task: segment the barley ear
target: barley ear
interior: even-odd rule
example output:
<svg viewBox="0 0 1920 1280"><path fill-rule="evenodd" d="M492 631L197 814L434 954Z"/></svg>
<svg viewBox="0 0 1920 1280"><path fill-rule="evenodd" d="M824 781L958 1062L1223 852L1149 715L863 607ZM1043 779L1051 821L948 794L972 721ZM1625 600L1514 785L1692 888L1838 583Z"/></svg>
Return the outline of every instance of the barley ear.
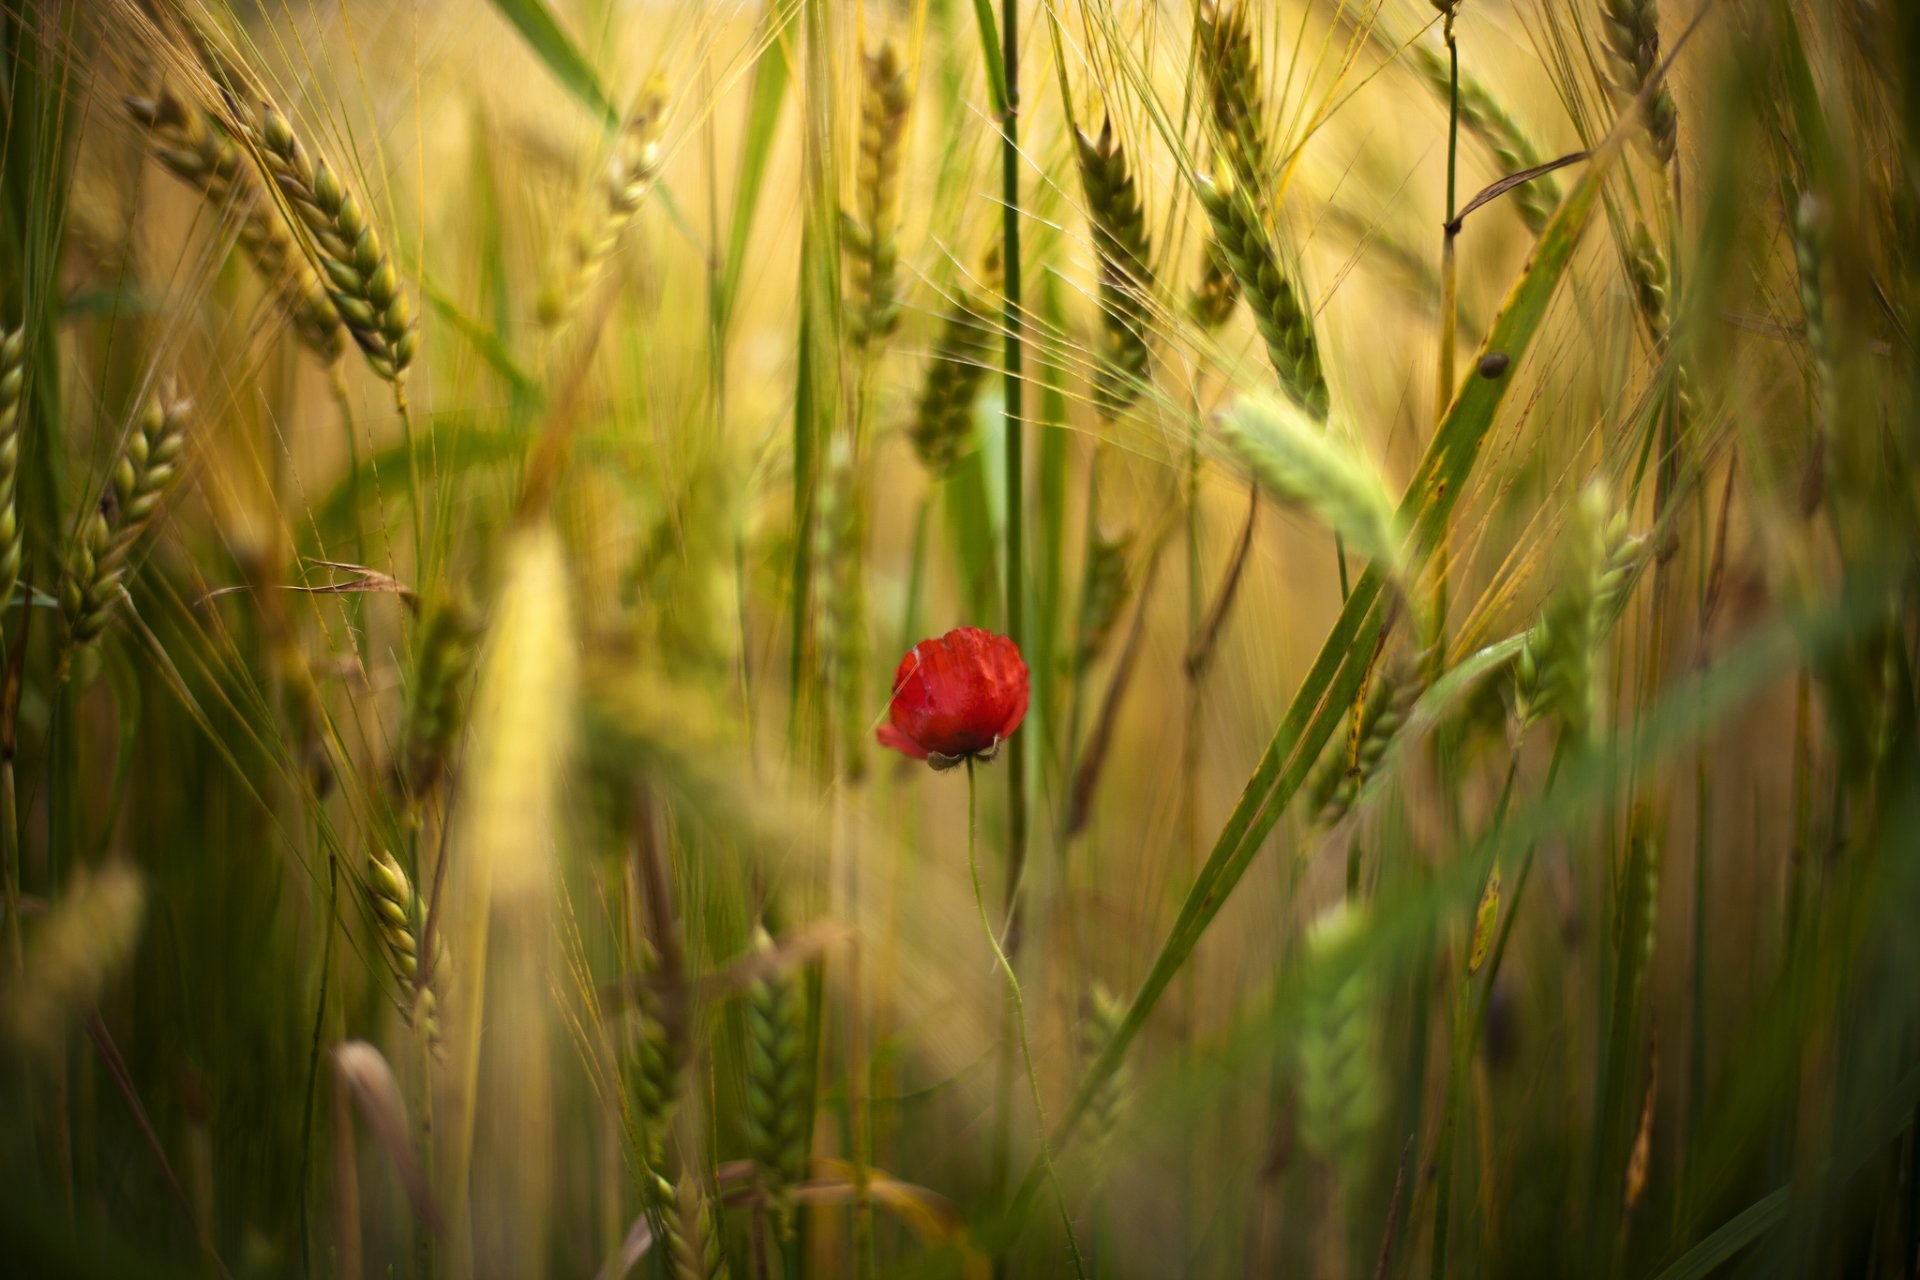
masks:
<svg viewBox="0 0 1920 1280"><path fill-rule="evenodd" d="M438 1014L439 992L443 991L449 968L448 951L443 933L434 932L432 958L423 976L420 940L426 914L409 877L391 853L374 848L366 854L366 892L382 954L402 992L405 1015L437 1058L443 1054L444 1046Z"/></svg>
<svg viewBox="0 0 1920 1280"><path fill-rule="evenodd" d="M1244 291L1283 391L1317 421L1325 422L1331 401L1321 367L1311 316L1302 304L1294 283L1283 268L1262 219L1243 189L1223 175L1215 179L1201 178L1197 185L1198 196L1210 220L1214 237Z"/></svg>
<svg viewBox="0 0 1920 1280"><path fill-rule="evenodd" d="M1150 245L1140 193L1123 145L1116 138L1109 117L1097 137L1075 129L1076 155L1090 216L1100 276L1101 340L1094 387L1095 404L1104 419L1112 421L1137 398L1148 375L1152 277L1149 264Z"/></svg>
<svg viewBox="0 0 1920 1280"><path fill-rule="evenodd" d="M900 171L910 100L908 75L896 46L890 40L862 58L863 91L857 163L855 210L843 218L843 249L847 259L851 285L848 306L850 332L855 342L864 346L891 334L898 326L901 310L897 278Z"/></svg>
<svg viewBox="0 0 1920 1280"><path fill-rule="evenodd" d="M643 941L641 976L630 1021L632 1064L629 1079L649 1162L656 1165L662 1160L672 1115L679 1102L688 1063L688 1045L669 1006L669 996L659 987L660 969L657 951Z"/></svg>
<svg viewBox="0 0 1920 1280"><path fill-rule="evenodd" d="M1405 537L1394 502L1378 472L1334 433L1326 431L1299 406L1267 395L1242 396L1220 422L1221 435L1238 459L1269 494L1283 504L1308 511L1342 535L1350 549L1375 561L1390 578L1398 579L1405 564Z"/></svg>
<svg viewBox="0 0 1920 1280"><path fill-rule="evenodd" d="M634 221L662 171L664 156L662 146L667 116L666 81L657 75L647 83L614 144L601 178L594 208L569 242L559 271L543 290L538 304L542 323L555 327L568 319L590 291Z"/></svg>
<svg viewBox="0 0 1920 1280"><path fill-rule="evenodd" d="M1189 298L1189 312L1206 329L1218 329L1229 320L1241 296L1238 280L1216 237L1209 232L1204 246L1201 278Z"/></svg>
<svg viewBox="0 0 1920 1280"><path fill-rule="evenodd" d="M1355 710L1348 737L1333 740L1306 783L1307 806L1317 827L1333 828L1351 812L1368 780L1372 777L1409 717L1413 706L1427 686L1426 674L1417 663L1395 662L1371 679L1365 698Z"/></svg>
<svg viewBox="0 0 1920 1280"><path fill-rule="evenodd" d="M155 158L179 179L201 191L209 207L219 216L235 219L237 241L292 322L297 336L325 365L335 362L344 350L344 331L340 315L322 281L262 192L226 130L210 112L179 97L163 84L150 99L126 98L130 114L149 129L156 145Z"/></svg>
<svg viewBox="0 0 1920 1280"><path fill-rule="evenodd" d="M915 452L924 466L936 476L944 476L974 445L972 410L988 370L995 366L997 325L992 315L992 300L984 289L976 291L961 283L948 306L925 373L915 415L908 432ZM1001 273L997 249L986 258L985 277L996 287Z"/></svg>
<svg viewBox="0 0 1920 1280"><path fill-rule="evenodd" d="M1625 566L1614 563L1619 553L1609 545L1609 502L1605 487L1595 482L1583 491L1567 536L1561 575L1536 624L1528 631L1515 665L1515 710L1521 729L1550 716L1558 718L1564 735L1575 745L1590 742L1598 719L1599 682L1597 676L1600 646L1617 603L1611 596L1627 582Z"/></svg>
<svg viewBox="0 0 1920 1280"><path fill-rule="evenodd" d="M144 890L139 874L121 862L111 861L96 870L83 869L73 877L31 937L20 968L12 970L0 992L0 1027L19 1048L49 1055L57 1054L72 1023L93 1009L105 984L132 958L144 911Z"/></svg>
<svg viewBox="0 0 1920 1280"><path fill-rule="evenodd" d="M356 198L325 157L313 157L299 139L290 121L269 103L261 105L249 129L267 175L283 195L312 248L336 310L378 377L398 384L411 361L418 341L411 310L396 268Z"/></svg>
<svg viewBox="0 0 1920 1280"><path fill-rule="evenodd" d="M1638 98L1659 65L1660 43L1657 0L1602 0L1602 25L1612 73L1612 86L1617 100L1623 105ZM1643 139L1650 153L1664 166L1672 163L1677 143L1677 111L1669 86L1663 82L1645 104L1643 116L1646 131Z"/></svg>
<svg viewBox="0 0 1920 1280"><path fill-rule="evenodd" d="M103 632L120 597L128 552L157 514L163 500L174 486L183 465L189 402L167 389L153 396L133 426L110 478L108 492L82 521L68 552L60 599L68 633L61 666L63 674L73 657L86 650Z"/></svg>
<svg viewBox="0 0 1920 1280"><path fill-rule="evenodd" d="M1385 1101L1387 1084L1380 1060L1380 1032L1373 980L1364 966L1356 965L1353 941L1360 928L1360 908L1343 900L1315 922L1309 932L1306 956L1315 969L1303 1005L1298 1045L1300 1130L1304 1145L1315 1155L1334 1164L1344 1183L1351 1184L1365 1172L1364 1159Z"/></svg>
<svg viewBox="0 0 1920 1280"><path fill-rule="evenodd" d="M811 1118L810 1081L806 1063L806 997L799 974L781 970L755 977L748 988L746 1000L747 1134L749 1149L761 1190L774 1210L782 1235L790 1237L794 1226L793 1192L806 1180L808 1157L807 1144ZM774 953L774 941L764 928L755 929L754 950L764 958Z"/></svg>
<svg viewBox="0 0 1920 1280"><path fill-rule="evenodd" d="M1217 135L1218 149L1225 155L1239 183L1251 190L1256 207L1264 207L1266 187L1271 173L1265 118L1265 107L1254 35L1248 20L1248 5L1239 0L1203 0L1196 11L1198 59L1207 83L1210 112Z"/></svg>
<svg viewBox="0 0 1920 1280"><path fill-rule="evenodd" d="M0 330L0 610L9 607L23 566L24 552L23 530L18 517L17 488L20 454L20 420L25 371L25 329Z"/></svg>
<svg viewBox="0 0 1920 1280"><path fill-rule="evenodd" d="M476 660L482 620L470 600L460 594L439 601L429 611L419 644L419 659L409 701L399 776L406 794L417 804L436 789L452 762L465 722L466 700Z"/></svg>
<svg viewBox="0 0 1920 1280"><path fill-rule="evenodd" d="M860 473L850 441L842 433L832 440L821 476L815 531L820 642L836 731L840 773L848 780L859 780L865 773L869 710L863 698L867 665L867 612L865 562L865 507Z"/></svg>

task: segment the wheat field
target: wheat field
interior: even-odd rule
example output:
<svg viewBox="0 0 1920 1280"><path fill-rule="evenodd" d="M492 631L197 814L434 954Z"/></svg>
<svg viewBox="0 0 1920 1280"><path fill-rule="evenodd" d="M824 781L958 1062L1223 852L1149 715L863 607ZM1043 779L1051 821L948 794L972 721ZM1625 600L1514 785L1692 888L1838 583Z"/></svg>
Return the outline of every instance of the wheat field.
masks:
<svg viewBox="0 0 1920 1280"><path fill-rule="evenodd" d="M1920 1276L1920 13L1874 0L0 0L0 910L0 1272L24 1276L419 1277Z"/></svg>

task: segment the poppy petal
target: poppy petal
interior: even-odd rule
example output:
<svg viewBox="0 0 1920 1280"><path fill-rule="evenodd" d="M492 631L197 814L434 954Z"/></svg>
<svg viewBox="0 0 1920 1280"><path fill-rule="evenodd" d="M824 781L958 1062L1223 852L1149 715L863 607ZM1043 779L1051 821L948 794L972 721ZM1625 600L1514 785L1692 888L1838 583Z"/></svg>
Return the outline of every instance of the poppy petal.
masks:
<svg viewBox="0 0 1920 1280"><path fill-rule="evenodd" d="M928 751L892 724L888 723L877 726L876 737L879 743L916 760L925 760L928 756Z"/></svg>

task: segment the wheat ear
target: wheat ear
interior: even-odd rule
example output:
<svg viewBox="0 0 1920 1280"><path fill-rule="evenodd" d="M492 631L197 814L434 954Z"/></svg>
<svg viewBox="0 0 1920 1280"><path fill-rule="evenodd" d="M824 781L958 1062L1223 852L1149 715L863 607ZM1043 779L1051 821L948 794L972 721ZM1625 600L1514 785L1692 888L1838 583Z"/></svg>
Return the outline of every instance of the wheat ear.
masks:
<svg viewBox="0 0 1920 1280"><path fill-rule="evenodd" d="M906 69L893 42L885 40L876 51L862 56L863 91L856 175L855 210L843 217L843 245L851 279L849 325L853 340L864 345L889 335L897 328L901 310L897 281L899 197L903 145L911 100Z"/></svg>
<svg viewBox="0 0 1920 1280"><path fill-rule="evenodd" d="M417 340L411 310L395 267L376 230L331 164L323 157L311 156L296 134L290 121L269 103L261 105L250 131L268 176L285 197L296 221L307 235L336 310L377 375L397 384L412 360Z"/></svg>
<svg viewBox="0 0 1920 1280"><path fill-rule="evenodd" d="M1220 148L1241 183L1255 192L1256 204L1263 205L1270 169L1261 78L1246 5L1238 0L1203 0L1197 10L1199 62L1208 87L1208 100Z"/></svg>
<svg viewBox="0 0 1920 1280"><path fill-rule="evenodd" d="M22 569L24 557L24 539L17 508L17 487L20 452L21 407L25 373L25 328L0 331L0 611L9 606Z"/></svg>
<svg viewBox="0 0 1920 1280"><path fill-rule="evenodd" d="M95 641L105 629L120 596L128 552L156 515L162 501L178 479L182 465L190 403L169 390L155 394L137 419L111 475L108 493L82 521L69 552L60 600L68 629L63 665Z"/></svg>
<svg viewBox="0 0 1920 1280"><path fill-rule="evenodd" d="M436 931L432 939L432 960L422 981L420 941L423 913L409 877L391 853L383 850L368 851L366 888L381 951L406 998L405 1008L409 1023L417 1029L437 1058L444 1050L438 1014L438 993L443 990L450 963L444 935Z"/></svg>
<svg viewBox="0 0 1920 1280"><path fill-rule="evenodd" d="M995 366L997 326L993 316L994 302L985 289L978 291L959 285L946 312L927 367L915 415L909 433L916 454L931 473L942 477L971 447L973 440L972 409L987 372ZM996 287L1000 274L998 250L988 254L985 271L987 281Z"/></svg>
<svg viewBox="0 0 1920 1280"><path fill-rule="evenodd" d="M539 303L540 320L551 326L561 324L584 299L619 246L660 175L664 159L662 145L667 115L666 83L658 76L649 81L616 139L599 184L598 204L568 244L562 269L543 291Z"/></svg>
<svg viewBox="0 0 1920 1280"><path fill-rule="evenodd" d="M163 84L151 98L126 98L129 113L150 130L157 145L154 155L177 178L201 191L217 215L235 218L238 242L293 323L300 340L326 365L338 360L345 346L342 319L325 286L279 217L271 212L264 195L245 165L240 151L211 112L185 101Z"/></svg>
<svg viewBox="0 0 1920 1280"><path fill-rule="evenodd" d="M1612 86L1617 100L1623 105L1638 99L1659 65L1660 43L1657 0L1602 0L1602 25L1612 70ZM1677 110L1669 87L1663 82L1644 105L1645 143L1651 154L1664 166L1672 163L1677 144Z"/></svg>
<svg viewBox="0 0 1920 1280"><path fill-rule="evenodd" d="M1112 421L1138 397L1148 374L1152 276L1149 263L1150 245L1140 193L1123 145L1116 138L1109 117L1097 137L1075 129L1076 155L1090 216L1099 268L1102 338L1094 388L1096 406L1104 419Z"/></svg>
<svg viewBox="0 0 1920 1280"><path fill-rule="evenodd" d="M746 1003L747 1114L746 1126L749 1149L761 1189L774 1211L783 1235L790 1235L793 1228L793 1191L807 1178L807 1138L811 1116L809 1074L805 1065L806 997L798 975L783 969L757 976L748 987ZM774 952L774 942L764 928L758 928L754 940L755 950L764 957Z"/></svg>
<svg viewBox="0 0 1920 1280"><path fill-rule="evenodd" d="M420 641L418 666L410 697L401 757L405 792L417 801L436 789L452 761L465 720L465 698L477 657L482 622L473 604L461 595L439 601L428 613Z"/></svg>
<svg viewBox="0 0 1920 1280"><path fill-rule="evenodd" d="M1317 421L1325 422L1331 401L1321 368L1311 316L1302 304L1293 282L1284 269L1259 213L1244 191L1223 174L1218 179L1199 179L1198 195L1209 217L1215 239L1241 285L1284 392Z"/></svg>

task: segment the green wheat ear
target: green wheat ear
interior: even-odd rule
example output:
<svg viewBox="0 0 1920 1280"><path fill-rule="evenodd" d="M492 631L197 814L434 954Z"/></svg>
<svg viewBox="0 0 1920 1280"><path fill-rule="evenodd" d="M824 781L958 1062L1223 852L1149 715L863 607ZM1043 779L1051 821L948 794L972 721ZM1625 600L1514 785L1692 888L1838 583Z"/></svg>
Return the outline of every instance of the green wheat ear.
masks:
<svg viewBox="0 0 1920 1280"><path fill-rule="evenodd" d="M215 215L234 220L238 242L293 323L297 335L323 364L333 364L345 349L342 319L326 287L265 195L224 126L210 111L187 102L163 84L150 99L126 98L130 114L149 129L156 144L155 158L178 178L201 191Z"/></svg>
<svg viewBox="0 0 1920 1280"><path fill-rule="evenodd" d="M793 1192L806 1180L808 1164L807 1144L811 1118L810 1079L806 1064L806 995L800 976L785 967L757 975L749 985L746 1001L747 1049L747 1102L746 1125L749 1151L761 1189L773 1208L783 1235L790 1235L794 1225ZM774 941L764 928L755 929L754 950L765 962L777 964Z"/></svg>
<svg viewBox="0 0 1920 1280"><path fill-rule="evenodd" d="M1322 371L1312 320L1290 275L1286 272L1258 210L1245 191L1224 174L1213 179L1201 178L1197 185L1198 197L1210 220L1215 241L1240 284L1263 339L1273 367L1287 396L1321 423L1329 416L1330 396Z"/></svg>
<svg viewBox="0 0 1920 1280"><path fill-rule="evenodd" d="M374 226L328 159L311 155L287 118L270 103L262 103L249 129L263 166L282 194L313 248L335 308L377 376L398 384L413 357L417 340L412 313L395 266Z"/></svg>
<svg viewBox="0 0 1920 1280"><path fill-rule="evenodd" d="M1300 1133L1306 1149L1335 1166L1344 1182L1350 1184L1364 1172L1364 1160L1385 1104L1387 1083L1380 1059L1379 1016L1373 981L1363 964L1343 976L1336 973L1361 926L1360 908L1343 900L1318 919L1308 932L1307 959L1317 969L1303 1004L1298 1044Z"/></svg>
<svg viewBox="0 0 1920 1280"><path fill-rule="evenodd" d="M843 216L842 240L850 277L848 311L850 332L855 342L864 346L892 334L899 324L901 305L897 280L899 201L903 146L911 101L907 71L896 46L889 40L862 57L863 92L856 174L855 210Z"/></svg>
<svg viewBox="0 0 1920 1280"><path fill-rule="evenodd" d="M602 175L595 206L568 243L561 266L540 294L538 309L541 323L558 327L582 304L632 226L662 171L664 156L662 147L667 119L666 82L658 75L647 83L613 146Z"/></svg>
<svg viewBox="0 0 1920 1280"><path fill-rule="evenodd" d="M20 411L24 387L26 346L24 327L0 331L0 612L9 608L23 566L24 554L23 530L18 517L17 490L20 454Z"/></svg>
<svg viewBox="0 0 1920 1280"><path fill-rule="evenodd" d="M1095 378L1095 404L1103 418L1112 421L1138 397L1148 375L1152 277L1149 263L1151 248L1140 193L1123 145L1115 138L1110 117L1096 137L1075 129L1076 155L1089 209L1100 276L1101 340Z"/></svg>
<svg viewBox="0 0 1920 1280"><path fill-rule="evenodd" d="M60 598L67 631L60 667L63 679L73 659L85 653L104 631L123 592L129 552L155 518L165 497L173 490L183 467L190 403L169 388L153 395L136 421L112 473L106 495L81 522L67 554Z"/></svg>
<svg viewBox="0 0 1920 1280"><path fill-rule="evenodd" d="M436 929L433 938L432 960L422 981L420 936L425 914L409 877L391 853L374 848L368 852L366 863L366 887L381 952L402 991L408 1022L417 1029L436 1057L443 1054L444 1046L438 1012L440 992L444 991L450 965L444 934Z"/></svg>
<svg viewBox="0 0 1920 1280"><path fill-rule="evenodd" d="M1616 100L1623 106L1638 99L1660 62L1660 42L1657 0L1602 0L1604 37L1612 68L1612 86ZM1663 82L1644 106L1642 116L1645 127L1644 142L1649 152L1664 166L1672 163L1677 143L1677 110L1669 87Z"/></svg>
<svg viewBox="0 0 1920 1280"><path fill-rule="evenodd" d="M944 476L973 445L972 409L988 371L994 367L998 329L993 313L994 303L985 288L976 291L961 284L948 306L925 375L914 419L908 429L913 448L923 465L936 476ZM996 287L1001 274L997 249L988 255L983 274Z"/></svg>
<svg viewBox="0 0 1920 1280"><path fill-rule="evenodd" d="M1602 642L1624 604L1646 549L1645 539L1629 534L1624 515L1610 515L1606 487L1596 482L1583 491L1567 539L1562 572L1538 619L1526 634L1514 668L1514 712L1521 730L1547 718L1556 718L1573 743L1590 742L1598 722L1600 689L1597 670Z"/></svg>
<svg viewBox="0 0 1920 1280"><path fill-rule="evenodd" d="M1270 396L1242 396L1219 421L1222 438L1263 489L1281 503L1310 512L1343 536L1350 549L1375 561L1390 578L1399 578L1406 554L1404 533L1393 498L1376 470L1341 438L1340 433L1325 431L1300 405Z"/></svg>

